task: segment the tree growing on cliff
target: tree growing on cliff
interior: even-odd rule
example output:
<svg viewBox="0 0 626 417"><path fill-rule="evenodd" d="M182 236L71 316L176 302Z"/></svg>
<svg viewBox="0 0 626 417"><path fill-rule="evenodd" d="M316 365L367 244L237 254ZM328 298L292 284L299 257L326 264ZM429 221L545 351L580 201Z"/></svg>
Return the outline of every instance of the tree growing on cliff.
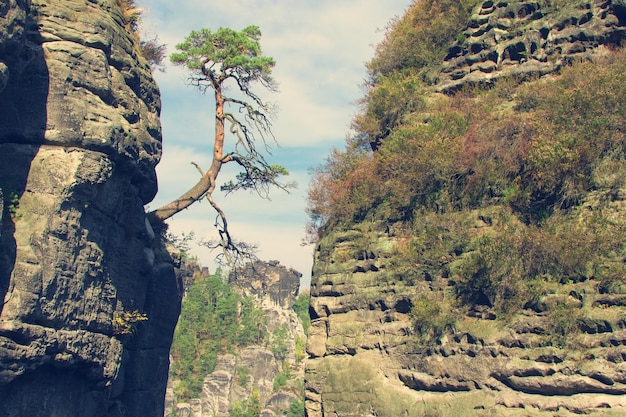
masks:
<svg viewBox="0 0 626 417"><path fill-rule="evenodd" d="M195 163L201 175L200 180L190 189L178 198L151 213L156 219L165 220L196 202L206 198L217 214L215 223L219 236L218 241L210 244L213 248L221 247L229 258L244 254L247 250L244 244L235 244L229 231L226 215L214 199L213 194L217 186L217 180L223 166L228 163L236 163L241 169L235 180L221 185L221 190L228 194L237 190L253 190L266 199L272 186L285 190L290 186L279 182L279 177L289 174L283 166L268 164L262 152L269 153L269 140L274 140L271 128L272 107L251 89L255 85L260 85L270 91L276 91L276 84L271 74L275 63L274 59L263 55L259 43L261 32L257 26L249 26L240 31L227 28L219 28L215 32L205 28L191 32L184 41L176 46L177 51L169 57L174 64L186 67L189 71L188 83L203 92L213 90L215 102L215 125L212 162L208 170L204 171ZM226 94L229 86L234 86L235 95Z"/></svg>

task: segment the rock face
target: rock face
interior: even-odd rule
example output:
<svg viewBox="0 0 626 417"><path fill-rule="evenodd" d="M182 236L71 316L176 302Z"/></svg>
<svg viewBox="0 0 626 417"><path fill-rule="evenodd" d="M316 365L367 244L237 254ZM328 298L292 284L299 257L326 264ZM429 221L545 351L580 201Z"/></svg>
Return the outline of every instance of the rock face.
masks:
<svg viewBox="0 0 626 417"><path fill-rule="evenodd" d="M205 377L201 396L187 403L174 404L172 393L167 401L166 410L175 411L180 417L228 417L230 409L238 402L245 401L257 393L261 407L261 417L280 416L289 411L291 405L294 401L302 399L301 392L292 382L304 380L304 352L296 353L297 340L305 341L303 326L292 307L298 293L301 274L295 270L284 267L277 261L264 262L255 261L236 273L230 273L229 281L242 295L252 297L256 306L263 310L267 318L267 333L272 338L283 329L285 351L280 354L273 352L270 339L270 345L249 346L228 354L219 355L214 372ZM275 386L275 380L280 373L288 377L285 386Z"/></svg>
<svg viewBox="0 0 626 417"><path fill-rule="evenodd" d="M458 89L469 83L483 83L506 76L528 77L545 75L556 71L573 60L588 59L603 52L603 46L614 44L625 36L626 10L622 1L573 1L557 6L551 6L539 1L484 1L475 11L466 30L446 58L440 76L440 90L446 92Z"/></svg>
<svg viewBox="0 0 626 417"><path fill-rule="evenodd" d="M259 261L247 264L242 270L237 273L230 274L229 279L230 283L236 286L242 295L247 296L251 296L268 306L274 305L283 309L289 309L292 307L299 290L300 280L302 274L292 269L285 268L277 260L273 260L266 263Z"/></svg>
<svg viewBox="0 0 626 417"><path fill-rule="evenodd" d="M422 296L430 300L443 300L455 285L449 270L433 275L419 256L430 248L415 248L415 260L408 272L399 269L399 252L404 242L403 225L373 221L369 217L362 222L325 231L316 249L311 287L311 326L307 344L308 358L306 366L306 412L309 417L336 416L572 416L576 415L619 416L626 414L626 331L624 294L626 289L622 284L612 295L604 294L592 281L564 283L557 292L541 298L510 321L498 320L490 307L480 306L464 311L455 326L443 327L442 334L425 340L417 333L413 309ZM476 8L467 28L442 65L435 91L450 93L468 83L489 83L496 78L508 76L532 77L552 74L569 61L592 58L625 37L624 3L620 1L582 1L560 2L517 1L484 1ZM550 322L557 314L553 308L556 304L585 312L585 318L576 320L577 331L566 344L557 340ZM491 233L489 216L477 211L471 216L469 229L478 236ZM617 222L625 222L626 210L623 198L619 196L614 203ZM594 211L592 196L585 210ZM451 260L460 255L453 252L447 255ZM560 9L545 4L563 4ZM450 261L445 256L442 265Z"/></svg>
<svg viewBox="0 0 626 417"><path fill-rule="evenodd" d="M410 284L391 278L394 267L394 249L399 243L393 232L370 224L360 224L348 231L328 233L317 247L311 291L311 325L307 348L309 355L306 366L306 407L308 416L504 416L623 415L626 411L626 337L624 318L624 296L599 294L591 281L566 285L561 294L548 296L533 310L526 310L508 327L502 327L488 308L471 311L456 326L457 330L444 334L434 343L422 343L413 330L410 314L414 301L421 294L442 294L451 286L450 278L429 276ZM546 306L555 302L550 297L560 297L562 302L586 309L593 318L578 322L581 332L568 343L577 347L565 349L554 343Z"/></svg>
<svg viewBox="0 0 626 417"><path fill-rule="evenodd" d="M0 186L3 202L0 235L0 414L8 416L32 415L95 416L162 416L170 344L180 305L180 290L169 255L148 222L143 207L153 198L157 188L155 170L161 151L159 92L146 62L138 54L138 42L127 27L122 11L115 0L69 0L47 1L11 0L0 3Z"/></svg>

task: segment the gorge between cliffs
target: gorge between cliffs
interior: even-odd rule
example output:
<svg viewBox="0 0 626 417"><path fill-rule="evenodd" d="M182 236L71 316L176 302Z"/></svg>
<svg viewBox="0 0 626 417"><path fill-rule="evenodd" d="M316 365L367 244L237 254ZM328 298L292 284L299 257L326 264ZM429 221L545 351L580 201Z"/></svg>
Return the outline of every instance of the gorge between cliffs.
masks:
<svg viewBox="0 0 626 417"><path fill-rule="evenodd" d="M389 24L367 67L368 78L344 148L334 150L311 174L307 200L308 238L315 250L310 289L299 287L302 274L286 266L291 260L255 261L229 272L208 271L149 218L146 208L158 192L156 168L162 156L161 97L150 61L143 55L131 0L0 0L0 379L0 416L111 417L296 417L445 417L472 416L555 417L626 415L626 29L626 3L622 0L417 0Z"/></svg>

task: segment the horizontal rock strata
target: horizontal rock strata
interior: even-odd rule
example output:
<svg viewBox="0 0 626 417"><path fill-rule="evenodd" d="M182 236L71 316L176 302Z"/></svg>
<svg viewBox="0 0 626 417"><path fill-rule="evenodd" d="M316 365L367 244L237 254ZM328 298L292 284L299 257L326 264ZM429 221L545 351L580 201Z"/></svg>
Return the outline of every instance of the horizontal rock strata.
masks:
<svg viewBox="0 0 626 417"><path fill-rule="evenodd" d="M463 330L450 331L426 345L414 330L410 314L414 301L420 294L441 293L454 284L448 276L426 276L407 282L394 272L394 248L398 243L394 233L371 225L356 225L352 230L328 232L316 249L311 294L311 326L307 348L309 355L306 372L307 411L309 416L407 416L444 415L441 410L457 410L457 415L485 415L486 410L497 416L523 415L552 416L558 411L563 415L619 415L626 410L626 328L619 296L610 297L597 293L589 283L575 284L567 301L581 303L599 318L578 321L580 333L568 342L568 347L557 347L544 311L527 310L514 322L503 328L489 308L471 310L456 327ZM549 295L543 302L550 304Z"/></svg>
<svg viewBox="0 0 626 417"><path fill-rule="evenodd" d="M572 1L565 5L545 5L549 2L508 0L490 1L482 2L474 12L467 28L446 57L439 75L439 90L446 92L454 91L468 84L484 84L503 77L536 77L552 73L575 60L591 59L605 51L604 47L618 44L625 35L626 9L622 2L601 0L589 1Z"/></svg>

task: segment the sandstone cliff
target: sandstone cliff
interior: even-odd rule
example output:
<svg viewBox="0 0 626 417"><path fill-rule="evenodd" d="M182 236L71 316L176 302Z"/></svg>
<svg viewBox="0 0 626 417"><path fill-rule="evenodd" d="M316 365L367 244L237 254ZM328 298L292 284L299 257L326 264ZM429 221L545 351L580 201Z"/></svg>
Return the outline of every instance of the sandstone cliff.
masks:
<svg viewBox="0 0 626 417"><path fill-rule="evenodd" d="M395 247L400 243L393 235L378 226L358 225L350 231L331 233L322 240L316 252L311 301L312 320L307 349L310 355L306 365L307 416L448 416L457 415L470 416L599 415L620 416L626 408L625 343L623 296L599 295L593 283L571 284L544 299L540 308L527 310L508 326L496 321L496 316L487 307L470 311L435 343L425 343L417 336L409 314L420 294L432 294L442 301L450 287L452 278L436 276L409 283L389 278L394 268ZM555 343L549 317L550 305L558 300L592 309L592 318L586 318L581 334L572 341L577 347L569 350Z"/></svg>
<svg viewBox="0 0 626 417"><path fill-rule="evenodd" d="M469 209L418 207L412 220L381 218L373 210L352 223L345 221L323 230L316 248L311 289L311 327L307 344L306 387L307 416L570 416L577 415L618 416L626 414L626 332L623 270L615 278L615 286L608 291L591 271L580 271L578 279L539 279L537 293L515 314L498 311L484 293L459 307L459 266L481 246L464 244L480 236L514 233L506 199L494 192L489 203ZM596 60L625 38L624 1L541 2L537 1L480 1L442 63L425 73L432 87L425 102L448 102L440 93L452 94L466 86L489 85L497 78L514 77L515 82L555 74L575 60ZM605 204L601 185L568 211L574 224L583 223L590 212L622 225L626 218L623 183ZM425 126L435 120L426 105L408 121ZM510 114L516 108L511 96L485 113ZM508 125L499 131L503 142L513 136L519 125ZM609 263L623 265L623 252L612 253ZM479 279L486 269L476 268L473 278ZM476 143L487 137L477 128ZM514 89L493 93L515 96ZM460 175L449 182L458 185L464 178ZM403 167L400 156L391 162ZM475 102L469 99L460 103L469 105ZM517 272L509 270L502 279Z"/></svg>
<svg viewBox="0 0 626 417"><path fill-rule="evenodd" d="M581 4L577 7L552 10L537 1L486 1L481 3L469 21L467 29L459 35L459 42L449 50L438 79L439 90L448 92L469 83L483 83L507 76L529 77L549 74L578 59L591 59L594 55L603 53L603 46L615 44L624 37L626 18L626 5L620 1L600 1L570 2Z"/></svg>
<svg viewBox="0 0 626 417"><path fill-rule="evenodd" d="M11 0L0 3L0 187L4 202L1 220L0 253L0 378L0 414L8 416L37 415L56 416L162 416L171 338L180 308L180 290L169 255L147 221L143 206L157 193L155 167L161 155L160 96L147 63L138 54L138 44L116 0L70 0L48 1Z"/></svg>

